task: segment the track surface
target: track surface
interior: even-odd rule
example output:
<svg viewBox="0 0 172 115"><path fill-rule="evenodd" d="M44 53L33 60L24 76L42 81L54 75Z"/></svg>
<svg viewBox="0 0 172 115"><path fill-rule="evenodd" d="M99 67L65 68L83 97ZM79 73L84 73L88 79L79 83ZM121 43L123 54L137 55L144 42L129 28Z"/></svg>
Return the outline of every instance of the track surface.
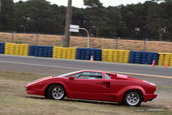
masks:
<svg viewBox="0 0 172 115"><path fill-rule="evenodd" d="M158 83L169 85L172 85L172 68L156 67L144 66L142 65L126 64L112 63L96 62L83 61L67 60L60 59L44 58L30 57L16 56L0 55L0 70L10 71L23 72L28 72L35 73L52 75L55 74L60 74L73 71L84 69L102 70L107 71L117 72L135 77L142 79L148 80L153 82Z"/></svg>

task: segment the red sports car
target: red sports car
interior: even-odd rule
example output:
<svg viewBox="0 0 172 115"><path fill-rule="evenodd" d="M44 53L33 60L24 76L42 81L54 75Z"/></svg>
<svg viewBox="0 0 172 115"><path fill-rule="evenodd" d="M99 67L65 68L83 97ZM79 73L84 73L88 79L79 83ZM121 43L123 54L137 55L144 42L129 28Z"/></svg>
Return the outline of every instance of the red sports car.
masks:
<svg viewBox="0 0 172 115"><path fill-rule="evenodd" d="M138 106L143 102L150 101L157 97L157 94L153 94L156 90L156 85L147 81L142 80L127 76L126 75L116 74L108 72L97 71L91 70L80 70L82 71L77 71L61 75L55 76L51 76L43 78L27 84L26 86L26 90L27 94L39 95L44 96L49 99L61 100L65 97L69 98L86 99L91 100L95 100L112 101L117 102L130 106Z"/></svg>

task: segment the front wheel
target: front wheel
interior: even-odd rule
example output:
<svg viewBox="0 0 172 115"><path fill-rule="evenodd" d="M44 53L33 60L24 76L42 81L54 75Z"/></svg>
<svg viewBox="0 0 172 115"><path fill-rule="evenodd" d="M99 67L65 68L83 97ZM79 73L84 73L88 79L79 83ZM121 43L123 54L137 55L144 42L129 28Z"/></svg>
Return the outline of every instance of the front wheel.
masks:
<svg viewBox="0 0 172 115"><path fill-rule="evenodd" d="M49 98L57 100L61 100L64 99L65 95L65 91L63 87L60 85L53 85L51 86L50 86L47 93Z"/></svg>
<svg viewBox="0 0 172 115"><path fill-rule="evenodd" d="M140 92L136 91L128 91L124 96L123 102L127 105L130 106L139 106L141 104L142 100L142 96Z"/></svg>

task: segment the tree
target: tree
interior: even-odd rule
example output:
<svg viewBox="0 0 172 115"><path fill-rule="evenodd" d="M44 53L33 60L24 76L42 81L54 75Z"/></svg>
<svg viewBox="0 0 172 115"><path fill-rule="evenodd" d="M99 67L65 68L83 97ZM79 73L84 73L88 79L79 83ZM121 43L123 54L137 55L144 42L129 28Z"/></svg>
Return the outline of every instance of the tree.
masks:
<svg viewBox="0 0 172 115"><path fill-rule="evenodd" d="M145 27L144 27L146 23L147 11L147 7L144 5L140 3L133 5L135 4L125 6L121 6L121 8L122 18L124 22L126 25L127 28L126 35L124 36L136 39L141 39L147 37L146 35L146 31Z"/></svg>
<svg viewBox="0 0 172 115"><path fill-rule="evenodd" d="M0 20L0 30L3 31L9 31L13 29L13 23L14 9L14 5L13 0L1 0L1 5Z"/></svg>
<svg viewBox="0 0 172 115"><path fill-rule="evenodd" d="M101 32L103 36L108 37L108 36L113 37L117 37L117 36L121 37L125 35L126 30L126 26L122 19L121 11L120 7L110 7L106 8L106 21L105 19L106 25L101 26L102 28L100 34Z"/></svg>
<svg viewBox="0 0 172 115"><path fill-rule="evenodd" d="M131 39L135 38L136 39L148 38L150 40L168 40L172 41L172 0L160 0L161 2L158 0L146 1L145 3L131 4L126 6L122 5L114 7L104 7L100 0L84 0L84 4L86 5L86 9L80 8L74 8L73 6L72 24L80 25L80 27L87 28L92 35L102 37L111 37L111 38L115 36L126 37ZM34 32L52 34L64 34L66 7L53 4L51 4L45 0L34 0L20 1L16 3L13 3L13 0L1 0L2 4L2 9L0 15L0 31L6 31L27 32L32 33ZM76 33L73 35L85 35L85 31L80 33ZM69 42L67 40L67 46L69 46ZM72 23L70 22L68 25Z"/></svg>
<svg viewBox="0 0 172 115"><path fill-rule="evenodd" d="M145 25L145 27L148 31L149 35L149 39L152 39L161 41L163 38L162 28L163 29L165 27L166 23L167 20L162 17L163 12L164 14L162 7L160 6L162 5L154 2L153 2L150 4L149 5L147 19L146 19L147 21Z"/></svg>
<svg viewBox="0 0 172 115"><path fill-rule="evenodd" d="M84 5L88 7L84 10L85 17L84 20L84 27L88 29L90 34L94 34L94 35L98 36L100 25L104 24L102 23L105 18L105 12L106 14L105 7L104 9L102 2L101 4L99 0L84 0ZM100 17L101 14L101 19ZM95 30L96 28L96 32Z"/></svg>
<svg viewBox="0 0 172 115"><path fill-rule="evenodd" d="M29 0L25 2L20 2L16 3L15 17L16 19L16 29L17 31L32 32L47 33L51 34L55 33L59 33L56 31L61 29L56 29L61 26L59 26L61 21L58 22L59 17L57 13L55 12L58 12L58 6L51 6L50 3L45 0Z"/></svg>
<svg viewBox="0 0 172 115"><path fill-rule="evenodd" d="M164 21L163 20L164 23L161 29L161 32L163 36L162 35L163 39L163 40L167 40L170 41L168 40L172 41L172 0L165 0L165 2L163 3L161 3L161 17L162 17Z"/></svg>
<svg viewBox="0 0 172 115"><path fill-rule="evenodd" d="M99 8L103 6L102 3L101 4L99 0L84 0L84 5L91 8L96 8L94 7Z"/></svg>

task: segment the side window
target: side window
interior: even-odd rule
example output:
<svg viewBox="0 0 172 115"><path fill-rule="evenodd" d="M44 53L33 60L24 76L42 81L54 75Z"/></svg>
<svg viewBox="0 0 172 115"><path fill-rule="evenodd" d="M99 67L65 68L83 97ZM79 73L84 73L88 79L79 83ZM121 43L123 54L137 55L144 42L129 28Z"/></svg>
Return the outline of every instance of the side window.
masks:
<svg viewBox="0 0 172 115"><path fill-rule="evenodd" d="M78 78L79 79L89 79L90 75L91 77L91 72L82 72Z"/></svg>
<svg viewBox="0 0 172 115"><path fill-rule="evenodd" d="M105 79L110 79L111 77L107 74L105 73L104 75Z"/></svg>
<svg viewBox="0 0 172 115"><path fill-rule="evenodd" d="M78 78L79 79L102 79L102 73L96 72L83 72L83 74L82 72Z"/></svg>
<svg viewBox="0 0 172 115"><path fill-rule="evenodd" d="M72 76L76 78L78 78L81 73L78 73L76 74L71 75L65 77L68 78Z"/></svg>
<svg viewBox="0 0 172 115"><path fill-rule="evenodd" d="M102 73L96 72L94 76L96 80L97 79L102 79Z"/></svg>

